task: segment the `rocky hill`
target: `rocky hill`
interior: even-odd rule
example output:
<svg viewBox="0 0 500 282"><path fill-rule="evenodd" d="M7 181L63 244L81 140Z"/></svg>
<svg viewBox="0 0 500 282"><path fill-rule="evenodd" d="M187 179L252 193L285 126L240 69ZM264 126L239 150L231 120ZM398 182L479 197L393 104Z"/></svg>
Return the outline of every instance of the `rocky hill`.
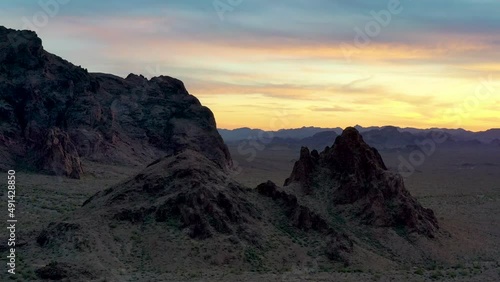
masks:
<svg viewBox="0 0 500 282"><path fill-rule="evenodd" d="M273 186L256 189L246 188L233 180L215 163L197 151L187 149L177 154L162 158L127 180L95 194L68 218L51 223L35 236L28 248L38 255L39 261L53 261L36 271L40 277L52 271L69 279L82 279L82 273L87 273L86 279L91 279L90 273L97 277L121 277L118 269L128 269L132 272L150 272L167 274L180 271L239 269L246 271L279 271L301 262L314 260L305 253L312 251L325 258L324 265L341 265L349 261L350 254L354 252L352 240L346 235L334 229L328 222L292 197L278 198ZM296 237L302 237L305 243L298 243ZM59 254L54 258L51 253Z"/></svg>
<svg viewBox="0 0 500 282"><path fill-rule="evenodd" d="M81 163L81 157L94 161L128 165L144 165L163 155L171 155L188 148L201 152L224 170L232 166L229 153L216 129L215 119L211 111L200 104L197 98L189 94L181 81L167 76L156 77L149 80L139 75L130 74L126 79L115 76L89 72L45 51L41 40L35 33L28 31L17 31L0 26L0 169L5 170L20 166L39 171L79 178L85 170Z"/></svg>
<svg viewBox="0 0 500 282"><path fill-rule="evenodd" d="M299 186L304 197L315 197L329 205L331 204L336 210L364 224L382 227L390 227L403 228L410 233L415 232L429 237L433 237L438 228L437 220L432 210L423 208L406 190L401 176L388 171L380 155L376 149L366 144L363 138L355 128L346 128L341 136L337 137L332 147L327 147L323 152L319 153L315 150L310 153L308 148L303 147L300 154L300 158L295 164L291 175L285 182L285 187L294 185ZM330 195L326 198L322 195Z"/></svg>
<svg viewBox="0 0 500 282"><path fill-rule="evenodd" d="M38 233L28 247L34 252L46 254L57 253L57 259L37 270L40 276L54 271L68 278L85 273L107 278L120 277L117 269L131 269L135 272L173 273L180 270L205 269L270 272L283 271L294 265L304 263L336 268L353 267L369 268L406 262L421 263L428 258L428 249L421 246L418 240L431 240L437 235L438 225L432 211L422 207L404 188L401 178L388 172L378 152L367 145L355 129L349 127L335 141L333 147L328 147L321 154L303 149L290 178L282 188L269 181L253 189L247 188L238 183L216 163L197 150L187 149L157 160L136 175L94 195L69 217L51 223ZM403 251L390 245L412 249L416 257L406 257ZM38 259L47 261L50 255Z"/></svg>
<svg viewBox="0 0 500 282"><path fill-rule="evenodd" d="M126 180L101 191L85 201L81 207L67 216L49 224L36 234L31 235L30 243L24 248L25 252L34 253L33 264L43 266L36 270L37 276L49 279L63 277L70 280L104 278L113 281L122 281L130 273L142 273L141 280L180 280L187 273L197 270L222 272L231 271L283 272L297 265L316 265L320 268L341 269L347 267L370 269L396 265L402 261L419 264L428 259L428 250L416 241L393 230L401 225L418 239L430 240L431 248L438 244L429 239L437 234L437 223L432 212L421 207L409 194L395 176L385 174L383 162L376 152L363 143L358 133L347 129L336 141L332 148L328 148L321 155L314 151L310 154L305 147L286 187L282 188L271 182L266 182L253 189L245 187L233 180L230 174L202 153L189 148L159 159ZM392 250L386 240L401 245L415 253L416 257L408 257L399 249ZM317 182L315 176L321 169L331 182ZM330 203L351 208L330 210L320 203ZM358 222L380 230L363 228L363 235L356 231ZM338 197L324 197L319 194L329 190ZM331 185L337 178L342 187L335 191ZM323 165L329 165L338 170L338 176ZM365 187L354 185L366 177ZM352 173L353 181L347 180Z"/></svg>

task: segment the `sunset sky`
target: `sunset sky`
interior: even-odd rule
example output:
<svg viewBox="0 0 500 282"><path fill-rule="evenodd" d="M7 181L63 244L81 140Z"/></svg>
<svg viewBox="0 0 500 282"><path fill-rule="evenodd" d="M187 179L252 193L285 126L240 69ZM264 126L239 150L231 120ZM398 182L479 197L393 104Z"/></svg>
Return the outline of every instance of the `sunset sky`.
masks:
<svg viewBox="0 0 500 282"><path fill-rule="evenodd" d="M500 126L500 0L401 0L399 5L393 0L310 1L306 0L193 0L171 1L167 0L113 1L42 0L38 1L0 1L0 25L18 29L35 29L43 41L45 49L93 72L106 72L125 77L130 73L140 73L146 76L168 75L181 79L191 93L214 111L219 128L250 127L268 129L290 128L306 126L341 127L358 124L365 126L378 125L408 126L422 128L435 127L464 128L477 131ZM43 7L38 3L61 3Z"/></svg>

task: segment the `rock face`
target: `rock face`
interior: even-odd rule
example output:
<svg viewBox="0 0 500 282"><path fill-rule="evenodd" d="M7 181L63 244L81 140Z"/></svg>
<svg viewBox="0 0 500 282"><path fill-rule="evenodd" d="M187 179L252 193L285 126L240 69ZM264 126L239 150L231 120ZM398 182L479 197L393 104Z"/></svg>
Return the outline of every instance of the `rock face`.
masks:
<svg viewBox="0 0 500 282"><path fill-rule="evenodd" d="M117 220L135 222L142 222L146 216L151 216L157 222L173 221L188 233L190 237L202 239L209 237L216 233L234 234L239 230L245 229L242 226L255 220L257 212L243 196L244 188L228 177L226 173L204 156L196 151L188 149L176 155L166 157L154 163L132 179L99 193L84 203L84 208L107 207L107 213Z"/></svg>
<svg viewBox="0 0 500 282"><path fill-rule="evenodd" d="M42 154L37 159L40 163L36 165L44 171L53 172L59 175L64 175L73 178L79 178L83 173L82 165L77 151L68 134L62 131L58 128L53 128L48 130L47 136L42 144L44 147L36 149Z"/></svg>
<svg viewBox="0 0 500 282"><path fill-rule="evenodd" d="M232 165L229 152L217 131L214 116L209 109L201 105L197 98L189 94L181 81L167 76L156 77L149 80L141 76L131 74L125 79L111 75L91 73L43 50L42 43L35 33L27 31L17 31L0 27L0 154L1 158L0 169L11 169L22 161L36 169L78 178L82 172L79 157L95 161L131 165L143 165L163 155L172 155L189 148L200 152L222 169L227 169Z"/></svg>
<svg viewBox="0 0 500 282"><path fill-rule="evenodd" d="M307 148L301 149L301 157L296 163L291 175L285 182L286 187L296 182L302 188L302 192L307 195L314 194L316 189L330 189L332 197L324 200L331 202L340 209L348 210L349 214L353 214L364 224L382 227L391 227L404 228L410 232L415 232L432 238L439 226L432 210L424 208L415 200L405 188L403 180L400 175L388 171L378 151L365 143L362 137L355 128L346 128L341 136L337 137L332 147L327 147L321 154L313 151L310 155Z"/></svg>
<svg viewBox="0 0 500 282"><path fill-rule="evenodd" d="M284 191L280 189L277 185L270 181L257 185L256 190L261 194L270 197L274 200L281 202L286 209L288 217L290 218L293 225L301 229L305 230L314 229L312 230L323 231L328 229L328 225L326 221L317 214L313 212L307 207L299 204L296 196L294 195L288 194Z"/></svg>
<svg viewBox="0 0 500 282"><path fill-rule="evenodd" d="M284 185L286 186L293 182L298 182L302 185L303 189L306 194L310 194L312 191L311 183L312 179L311 176L315 168L315 165L317 161L318 156L318 152L314 149L312 153L310 153L308 147L302 147L300 153L300 157L299 161L295 163L291 176L286 180Z"/></svg>
<svg viewBox="0 0 500 282"><path fill-rule="evenodd" d="M288 193L280 188L270 180L257 186L256 188L257 192L265 196L270 197L284 208L286 214L294 226L303 230L313 230L321 232L325 234L327 238L327 245L325 252L330 259L335 260L346 261L348 260L348 256L353 250L354 243L346 234L340 233L330 226L327 220L326 220L319 214L313 211L309 207L300 204L296 196Z"/></svg>
<svg viewBox="0 0 500 282"><path fill-rule="evenodd" d="M176 226L194 239L205 239L217 234L238 234L244 236L246 226L254 222L258 216L258 212L250 202L245 199L245 189L226 175L228 174L201 153L187 149L180 153L160 159L150 165L140 173L126 181L98 193L93 196L84 203L81 212L82 217L87 218L91 213L94 217L109 221L127 222L131 224L139 224L149 219L157 223L166 223ZM66 244L65 240L68 236L72 238L73 247L80 250L86 249L89 244L84 236L77 235L83 230L80 221L55 223L48 226L37 238L37 242L41 247L53 243L60 245Z"/></svg>

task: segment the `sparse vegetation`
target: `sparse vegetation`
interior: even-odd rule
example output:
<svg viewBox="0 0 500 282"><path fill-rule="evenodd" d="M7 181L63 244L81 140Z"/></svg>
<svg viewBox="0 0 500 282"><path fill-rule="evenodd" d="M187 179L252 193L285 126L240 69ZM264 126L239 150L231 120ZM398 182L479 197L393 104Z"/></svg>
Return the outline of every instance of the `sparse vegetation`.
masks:
<svg viewBox="0 0 500 282"><path fill-rule="evenodd" d="M418 268L415 272L415 274L419 275L423 275L424 274L424 270L422 268Z"/></svg>
<svg viewBox="0 0 500 282"><path fill-rule="evenodd" d="M182 225L179 218L177 217L169 216L166 221L166 225L174 229L174 230L178 230L181 229Z"/></svg>
<svg viewBox="0 0 500 282"><path fill-rule="evenodd" d="M432 273L430 277L432 279L436 279L436 280L441 278L443 277L443 273L439 270L437 270L433 272Z"/></svg>
<svg viewBox="0 0 500 282"><path fill-rule="evenodd" d="M244 257L246 261L247 262L252 266L252 270L257 271L262 271L265 269L261 255L259 254L257 250L251 247L247 247L244 252Z"/></svg>
<svg viewBox="0 0 500 282"><path fill-rule="evenodd" d="M462 276L468 276L469 275L469 271L467 269L463 269L459 271L459 274Z"/></svg>
<svg viewBox="0 0 500 282"><path fill-rule="evenodd" d="M451 278L455 278L457 277L457 273L455 271L451 270L450 269L447 273L447 277L448 276Z"/></svg>

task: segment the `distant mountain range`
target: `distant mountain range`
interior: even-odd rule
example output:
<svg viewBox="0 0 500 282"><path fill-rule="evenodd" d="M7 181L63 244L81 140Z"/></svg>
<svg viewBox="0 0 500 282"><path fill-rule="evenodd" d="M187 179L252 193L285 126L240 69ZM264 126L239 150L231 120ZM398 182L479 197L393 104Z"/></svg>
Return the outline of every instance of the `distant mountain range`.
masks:
<svg viewBox="0 0 500 282"><path fill-rule="evenodd" d="M439 137L439 142L451 146L472 146L487 145L500 146L500 129L491 129L480 132L474 132L462 129L454 129L432 128L427 129L407 128L402 128L393 126L373 127L364 127L357 125L354 127L362 134L365 141L369 144L379 149L388 149L409 148L417 146L426 140L432 140ZM331 128L309 127L301 127L303 128L286 129L282 129L275 131L267 131L259 129L241 128L232 130L224 129L218 129L225 142L229 144L253 140L265 144L275 146L297 147L306 146L313 149L322 150L327 146L331 146L336 137L342 133L342 128L338 127Z"/></svg>

